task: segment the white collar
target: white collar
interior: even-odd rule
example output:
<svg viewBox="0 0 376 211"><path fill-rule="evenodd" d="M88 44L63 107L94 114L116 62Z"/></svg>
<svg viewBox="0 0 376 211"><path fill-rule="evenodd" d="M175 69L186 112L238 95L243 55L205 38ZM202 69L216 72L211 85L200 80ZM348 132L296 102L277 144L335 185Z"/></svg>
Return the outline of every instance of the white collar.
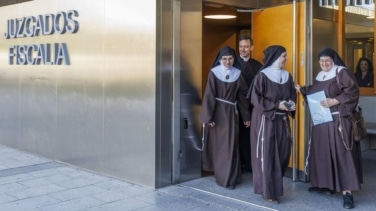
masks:
<svg viewBox="0 0 376 211"><path fill-rule="evenodd" d="M236 81L239 77L241 73L241 71L233 66L227 69L228 68L225 68L221 65L217 65L217 66L211 69L211 70L218 79L224 82L232 82Z"/></svg>
<svg viewBox="0 0 376 211"><path fill-rule="evenodd" d="M246 62L251 58L249 57L247 58L240 55L240 57L244 60L242 61Z"/></svg>
<svg viewBox="0 0 376 211"><path fill-rule="evenodd" d="M336 71L338 67L338 72L339 72L344 68L346 67L334 65L333 66L331 69L332 70L327 71L327 72L322 70L317 74L316 79L318 81L326 81L331 79L335 77L336 77Z"/></svg>
<svg viewBox="0 0 376 211"><path fill-rule="evenodd" d="M277 59L273 64L261 70L270 80L276 83L283 84L287 82L289 78L289 72L280 68L279 65L279 59Z"/></svg>

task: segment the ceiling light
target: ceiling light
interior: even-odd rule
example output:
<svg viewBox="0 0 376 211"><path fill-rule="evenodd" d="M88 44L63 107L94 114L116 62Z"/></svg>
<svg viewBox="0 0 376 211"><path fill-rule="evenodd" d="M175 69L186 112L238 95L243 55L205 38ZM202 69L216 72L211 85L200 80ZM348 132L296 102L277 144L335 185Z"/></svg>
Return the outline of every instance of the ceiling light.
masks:
<svg viewBox="0 0 376 211"><path fill-rule="evenodd" d="M204 18L211 19L233 19L237 17L234 15L205 15Z"/></svg>
<svg viewBox="0 0 376 211"><path fill-rule="evenodd" d="M222 8L206 7L208 6L205 6L203 12L203 17L206 19L222 19L220 20L229 19L235 19L237 16L236 9L232 7L226 6L222 6Z"/></svg>

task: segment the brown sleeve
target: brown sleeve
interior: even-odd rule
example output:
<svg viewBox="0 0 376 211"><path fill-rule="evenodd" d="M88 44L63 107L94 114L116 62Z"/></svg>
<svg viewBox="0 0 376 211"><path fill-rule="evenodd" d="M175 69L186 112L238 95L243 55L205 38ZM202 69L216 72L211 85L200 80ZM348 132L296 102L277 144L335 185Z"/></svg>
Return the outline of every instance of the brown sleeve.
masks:
<svg viewBox="0 0 376 211"><path fill-rule="evenodd" d="M348 69L342 69L342 70L338 72L337 76L338 78L337 82L339 87L341 91L339 95L334 98L340 102L339 109L340 113L344 115L347 115L351 113L355 108L358 103L359 99L359 89L358 85L354 76L354 74L350 73Z"/></svg>

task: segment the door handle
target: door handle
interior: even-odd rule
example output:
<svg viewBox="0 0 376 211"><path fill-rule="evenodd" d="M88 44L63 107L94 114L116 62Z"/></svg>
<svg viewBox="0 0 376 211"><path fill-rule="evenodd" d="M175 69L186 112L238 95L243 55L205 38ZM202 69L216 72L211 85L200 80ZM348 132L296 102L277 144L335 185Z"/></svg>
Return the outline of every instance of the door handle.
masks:
<svg viewBox="0 0 376 211"><path fill-rule="evenodd" d="M184 118L184 121L183 128L186 129L188 128L188 119L186 118Z"/></svg>

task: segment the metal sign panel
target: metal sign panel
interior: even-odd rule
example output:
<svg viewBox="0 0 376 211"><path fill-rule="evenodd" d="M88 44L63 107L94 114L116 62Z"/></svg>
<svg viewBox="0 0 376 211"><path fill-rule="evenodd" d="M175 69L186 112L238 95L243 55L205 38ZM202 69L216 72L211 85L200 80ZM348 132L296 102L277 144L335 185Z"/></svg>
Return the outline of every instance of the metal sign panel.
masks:
<svg viewBox="0 0 376 211"><path fill-rule="evenodd" d="M0 91L0 142L18 148L95 171L149 186L155 187L155 144L156 58L156 1L142 0L134 1L102 0L67 0L63 1L53 0L36 0L28 2L0 7L0 16L3 21L0 24L1 37L0 48L0 74L1 78Z"/></svg>

